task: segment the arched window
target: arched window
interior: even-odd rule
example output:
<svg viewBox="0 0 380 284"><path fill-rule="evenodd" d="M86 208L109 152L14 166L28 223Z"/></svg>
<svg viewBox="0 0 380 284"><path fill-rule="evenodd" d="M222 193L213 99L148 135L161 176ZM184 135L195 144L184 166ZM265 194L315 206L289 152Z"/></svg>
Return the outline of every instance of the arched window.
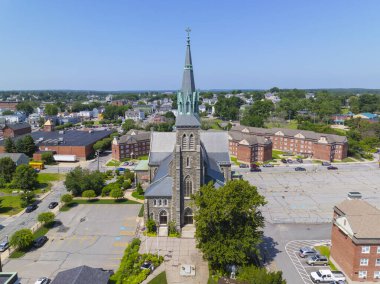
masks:
<svg viewBox="0 0 380 284"><path fill-rule="evenodd" d="M194 146L195 144L194 139L195 141L194 136L193 134L190 134L189 139L189 146L190 150L194 150Z"/></svg>
<svg viewBox="0 0 380 284"><path fill-rule="evenodd" d="M184 223L185 225L189 224L193 224L193 213L191 208L186 208L184 211Z"/></svg>
<svg viewBox="0 0 380 284"><path fill-rule="evenodd" d="M182 139L182 150L183 150L187 149L188 143L187 137L186 134L183 134Z"/></svg>
<svg viewBox="0 0 380 284"><path fill-rule="evenodd" d="M192 191L192 182L190 177L188 175L185 179L184 184L184 196L187 197L191 197Z"/></svg>
<svg viewBox="0 0 380 284"><path fill-rule="evenodd" d="M190 113L190 103L188 100L186 103L186 113Z"/></svg>
<svg viewBox="0 0 380 284"><path fill-rule="evenodd" d="M150 217L149 218L153 220L154 220L154 213L152 213L154 212L150 213Z"/></svg>
<svg viewBox="0 0 380 284"><path fill-rule="evenodd" d="M186 160L186 167L190 167L190 157L187 157Z"/></svg>
<svg viewBox="0 0 380 284"><path fill-rule="evenodd" d="M166 210L162 210L159 214L159 217L160 225L165 225L167 224L167 220L168 218Z"/></svg>

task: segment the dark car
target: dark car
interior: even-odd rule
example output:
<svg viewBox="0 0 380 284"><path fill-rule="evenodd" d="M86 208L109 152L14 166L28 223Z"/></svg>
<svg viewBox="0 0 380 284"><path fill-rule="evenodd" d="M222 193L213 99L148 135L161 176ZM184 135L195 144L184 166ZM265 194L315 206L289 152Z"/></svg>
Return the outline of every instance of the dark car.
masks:
<svg viewBox="0 0 380 284"><path fill-rule="evenodd" d="M239 164L239 168L247 168L250 167L246 164Z"/></svg>
<svg viewBox="0 0 380 284"><path fill-rule="evenodd" d="M268 164L264 164L263 167L274 167L274 165L269 163Z"/></svg>
<svg viewBox="0 0 380 284"><path fill-rule="evenodd" d="M251 168L250 171L253 172L261 172L261 169L256 167L257 168Z"/></svg>
<svg viewBox="0 0 380 284"><path fill-rule="evenodd" d="M331 166L331 163L327 162L322 162L322 166Z"/></svg>
<svg viewBox="0 0 380 284"><path fill-rule="evenodd" d="M58 202L51 202L48 207L50 209L51 209L55 208L58 204Z"/></svg>
<svg viewBox="0 0 380 284"><path fill-rule="evenodd" d="M283 158L284 159L281 159L282 164L283 163L287 163L287 160Z"/></svg>
<svg viewBox="0 0 380 284"><path fill-rule="evenodd" d="M339 169L335 166L328 166L327 169L330 170L336 170Z"/></svg>
<svg viewBox="0 0 380 284"><path fill-rule="evenodd" d="M299 252L299 256L302 258L313 256L317 254L317 251L315 249L308 247L302 247L304 248L300 248Z"/></svg>
<svg viewBox="0 0 380 284"><path fill-rule="evenodd" d="M293 163L293 160L291 159L287 159L287 163Z"/></svg>
<svg viewBox="0 0 380 284"><path fill-rule="evenodd" d="M42 236L38 238L33 241L33 246L37 248L39 248L43 246L48 240L49 239L45 236Z"/></svg>
<svg viewBox="0 0 380 284"><path fill-rule="evenodd" d="M147 261L145 262L144 262L140 268L142 270L147 269L151 271L151 273L154 269L154 266L151 262Z"/></svg>
<svg viewBox="0 0 380 284"><path fill-rule="evenodd" d="M295 160L299 163L303 163L303 159L299 158L298 158Z"/></svg>
<svg viewBox="0 0 380 284"><path fill-rule="evenodd" d="M296 166L295 171L306 171L306 169L302 167L297 167Z"/></svg>
<svg viewBox="0 0 380 284"><path fill-rule="evenodd" d="M36 204L32 204L32 205L27 206L25 212L28 213L29 213L35 210L36 208L37 210L37 205Z"/></svg>

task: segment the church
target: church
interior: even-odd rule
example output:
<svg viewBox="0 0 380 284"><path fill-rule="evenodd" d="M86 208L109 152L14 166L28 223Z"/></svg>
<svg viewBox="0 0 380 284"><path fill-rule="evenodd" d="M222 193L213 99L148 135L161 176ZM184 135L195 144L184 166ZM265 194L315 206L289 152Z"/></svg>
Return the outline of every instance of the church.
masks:
<svg viewBox="0 0 380 284"><path fill-rule="evenodd" d="M195 88L193 69L190 47L190 38L188 29L185 63L181 90L177 94L178 115L176 119L174 132L152 132L148 165L151 183L145 192L144 218L146 222L151 217L159 227L160 233L166 232L169 222L175 221L176 229L180 232L184 226L193 226L193 213L195 209L192 200L192 194L196 193L203 185L213 181L215 189L224 185L231 177L231 164L228 149L228 134L224 131L202 131L199 115L199 93Z"/></svg>

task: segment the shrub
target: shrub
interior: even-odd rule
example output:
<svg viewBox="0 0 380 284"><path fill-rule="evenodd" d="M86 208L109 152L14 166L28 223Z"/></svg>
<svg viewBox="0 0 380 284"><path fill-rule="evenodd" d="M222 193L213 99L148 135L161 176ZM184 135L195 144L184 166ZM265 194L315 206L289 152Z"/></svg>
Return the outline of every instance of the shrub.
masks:
<svg viewBox="0 0 380 284"><path fill-rule="evenodd" d="M146 226L148 233L155 233L157 229L157 227L155 221L152 219L150 217L146 223Z"/></svg>
<svg viewBox="0 0 380 284"><path fill-rule="evenodd" d="M73 199L72 195L70 194L63 194L65 195L61 196L61 201L65 203L65 204L70 203Z"/></svg>
<svg viewBox="0 0 380 284"><path fill-rule="evenodd" d="M109 195L112 190L116 188L120 188L120 185L116 182L112 182L114 183L110 183L105 186L102 190L102 194L101 195L102 197L107 196Z"/></svg>
<svg viewBox="0 0 380 284"><path fill-rule="evenodd" d="M48 224L53 222L55 218L55 214L51 212L44 212L39 214L37 220L42 223L44 224Z"/></svg>
<svg viewBox="0 0 380 284"><path fill-rule="evenodd" d="M55 162L53 155L53 153L51 152L45 152L41 154L41 159L44 163L44 164L48 165L56 163Z"/></svg>
<svg viewBox="0 0 380 284"><path fill-rule="evenodd" d="M138 183L136 189L137 194L139 195L143 195L144 193L143 189L140 183Z"/></svg>
<svg viewBox="0 0 380 284"><path fill-rule="evenodd" d="M120 172L117 168L115 171L116 176L119 176L120 174Z"/></svg>
<svg viewBox="0 0 380 284"><path fill-rule="evenodd" d="M178 238L179 234L179 233L176 228L176 224L174 220L172 221L170 221L168 225L168 227L169 235L173 236L177 236Z"/></svg>
<svg viewBox="0 0 380 284"><path fill-rule="evenodd" d="M89 199L97 197L96 196L96 194L94 190L85 190L84 192L83 190L82 197L87 198Z"/></svg>
<svg viewBox="0 0 380 284"><path fill-rule="evenodd" d="M123 188L125 189L129 189L131 187L131 183L128 179L127 181L124 181L122 185Z"/></svg>
<svg viewBox="0 0 380 284"><path fill-rule="evenodd" d="M122 189L120 188L115 188L111 190L110 195L112 197L116 199L122 198L124 197L124 193Z"/></svg>

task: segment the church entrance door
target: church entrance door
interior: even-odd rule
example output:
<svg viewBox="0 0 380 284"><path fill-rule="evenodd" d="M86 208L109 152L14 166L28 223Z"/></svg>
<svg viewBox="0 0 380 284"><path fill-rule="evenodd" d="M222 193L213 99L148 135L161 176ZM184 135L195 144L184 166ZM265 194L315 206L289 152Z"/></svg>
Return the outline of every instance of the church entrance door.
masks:
<svg viewBox="0 0 380 284"><path fill-rule="evenodd" d="M193 213L191 209L190 208L186 208L184 214L184 225L194 224L193 223Z"/></svg>
<svg viewBox="0 0 380 284"><path fill-rule="evenodd" d="M164 210L162 210L159 215L160 226L161 225L167 225L167 212Z"/></svg>

